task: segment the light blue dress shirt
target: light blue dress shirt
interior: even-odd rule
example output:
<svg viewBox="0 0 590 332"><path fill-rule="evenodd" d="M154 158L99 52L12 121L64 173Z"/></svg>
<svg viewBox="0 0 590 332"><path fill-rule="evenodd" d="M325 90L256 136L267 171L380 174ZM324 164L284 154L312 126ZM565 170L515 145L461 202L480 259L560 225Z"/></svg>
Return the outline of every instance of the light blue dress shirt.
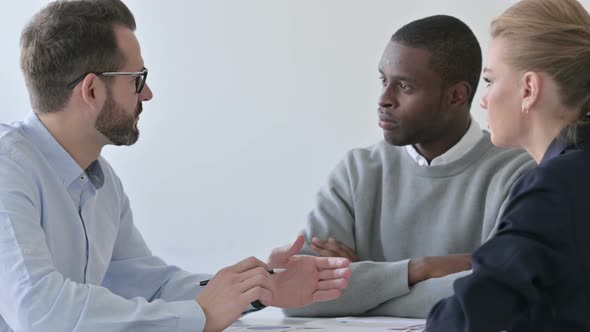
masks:
<svg viewBox="0 0 590 332"><path fill-rule="evenodd" d="M101 157L84 172L47 130L35 114L31 113L24 121L9 125L0 125L0 288L0 331L184 331L202 331L205 321L203 311L194 299L200 290L197 281L205 279L210 275L194 275L169 265L152 254L134 225L129 202L119 179L105 159Z"/></svg>

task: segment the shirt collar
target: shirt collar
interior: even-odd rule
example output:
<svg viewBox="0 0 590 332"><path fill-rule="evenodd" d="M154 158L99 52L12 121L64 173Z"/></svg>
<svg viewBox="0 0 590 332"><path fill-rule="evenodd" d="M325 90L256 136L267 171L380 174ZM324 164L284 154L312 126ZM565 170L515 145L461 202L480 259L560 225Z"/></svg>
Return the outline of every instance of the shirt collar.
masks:
<svg viewBox="0 0 590 332"><path fill-rule="evenodd" d="M63 184L69 186L72 182L80 177L84 172L76 162L51 134L33 111L25 119L23 125L23 135L31 141L41 152L52 167L57 175L61 178ZM104 184L104 176L98 160L90 165L86 172L97 190Z"/></svg>
<svg viewBox="0 0 590 332"><path fill-rule="evenodd" d="M90 164L86 170L86 172L89 178L97 190L101 188L104 184L104 174L101 167L98 159L96 160Z"/></svg>
<svg viewBox="0 0 590 332"><path fill-rule="evenodd" d="M430 166L440 166L449 164L460 159L478 143L483 136L483 132L477 122L472 118L470 125L467 131L461 139L451 148L441 155L435 158L430 162ZM412 159L421 166L429 166L427 160L415 149L413 145L407 145L406 150Z"/></svg>

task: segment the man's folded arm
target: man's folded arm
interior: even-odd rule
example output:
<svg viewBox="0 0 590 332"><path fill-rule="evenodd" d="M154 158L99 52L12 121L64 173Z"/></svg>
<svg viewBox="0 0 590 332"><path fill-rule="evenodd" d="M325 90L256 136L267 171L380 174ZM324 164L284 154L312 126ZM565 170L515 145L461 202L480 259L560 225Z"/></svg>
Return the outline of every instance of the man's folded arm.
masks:
<svg viewBox="0 0 590 332"><path fill-rule="evenodd" d="M350 265L353 272L349 282L349 286L343 292L341 297L332 301L316 303L306 307L284 310L284 313L289 316L343 316L364 314L368 311L393 298L408 294L409 290L407 279L408 273L408 264L409 260L394 262L373 262L367 261L354 263Z"/></svg>
<svg viewBox="0 0 590 332"><path fill-rule="evenodd" d="M426 318L431 308L440 300L453 294L453 284L455 280L471 273L471 270L452 274L439 278L434 278L423 281L414 285L409 293L392 299L367 312L368 315L375 316L388 316L401 317Z"/></svg>
<svg viewBox="0 0 590 332"><path fill-rule="evenodd" d="M341 297L332 301L316 303L302 308L284 310L285 314L291 316L337 316L362 314L388 300L408 293L408 259L396 262L376 262L366 261L351 264L352 275L349 281L349 285L343 292ZM358 175L354 161L349 154L345 159L340 162L331 173L326 184L319 191L314 209L309 214L306 227L303 232L305 243L302 253L316 255L310 248L312 238L317 237L325 241L328 237L333 237L351 248L355 249L355 211L354 192Z"/></svg>

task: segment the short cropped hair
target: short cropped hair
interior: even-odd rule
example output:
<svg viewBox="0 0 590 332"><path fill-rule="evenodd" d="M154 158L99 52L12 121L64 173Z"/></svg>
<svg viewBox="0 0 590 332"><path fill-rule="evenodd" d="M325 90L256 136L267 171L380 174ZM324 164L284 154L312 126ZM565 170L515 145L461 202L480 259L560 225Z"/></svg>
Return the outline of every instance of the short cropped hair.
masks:
<svg viewBox="0 0 590 332"><path fill-rule="evenodd" d="M22 31L21 38L21 53L20 62L30 97L32 107L35 112L42 113L56 112L62 109L70 99L72 91L67 88L68 83L87 72L98 71L114 71L124 64L126 60L117 45L113 27L118 24L133 30L136 26L135 20L128 7L119 0L85 0L65 1L61 0L50 3L35 15Z"/></svg>
<svg viewBox="0 0 590 332"><path fill-rule="evenodd" d="M471 94L469 98L469 106L473 100L479 81L482 68L482 52L478 41L471 29L464 23L455 17L444 15L436 15L410 22L401 28L391 37L391 41L410 47L425 49L431 53L430 68L440 75L443 84L452 84L464 81L471 85Z"/></svg>

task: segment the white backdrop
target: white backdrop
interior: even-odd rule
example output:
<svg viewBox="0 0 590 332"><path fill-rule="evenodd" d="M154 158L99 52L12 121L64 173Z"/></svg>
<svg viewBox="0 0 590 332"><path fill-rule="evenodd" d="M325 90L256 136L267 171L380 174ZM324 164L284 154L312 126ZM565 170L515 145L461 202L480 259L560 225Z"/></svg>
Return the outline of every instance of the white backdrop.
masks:
<svg viewBox="0 0 590 332"><path fill-rule="evenodd" d="M138 24L137 34L149 74L148 81L156 97L146 104L140 121L141 139L133 147L108 147L103 151L122 179L132 204L136 223L153 251L168 261L192 271L212 272L252 254L265 259L271 248L291 241L302 227L314 201L316 192L331 170L349 148L371 145L382 137L376 118L376 102L380 89L377 65L385 45L393 32L411 20L435 14L454 14L473 28L486 54L489 21L510 5L511 0L480 1L466 0L416 0L409 2L386 0L240 0L162 1L128 0L127 4L134 13ZM26 22L47 0L12 1L0 14L0 37L4 44L0 70L1 123L22 119L29 110L28 96L18 66L20 32ZM485 116L478 103L485 85L481 84L471 112L483 127L487 126Z"/></svg>

